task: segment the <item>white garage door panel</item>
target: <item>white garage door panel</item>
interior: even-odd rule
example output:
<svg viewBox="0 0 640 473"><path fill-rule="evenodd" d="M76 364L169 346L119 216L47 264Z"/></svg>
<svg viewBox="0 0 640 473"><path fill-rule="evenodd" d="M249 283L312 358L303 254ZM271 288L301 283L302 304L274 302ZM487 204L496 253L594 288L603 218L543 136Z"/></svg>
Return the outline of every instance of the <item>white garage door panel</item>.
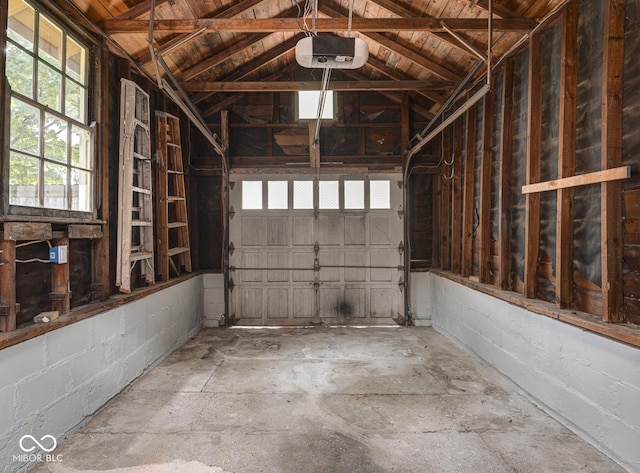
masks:
<svg viewBox="0 0 640 473"><path fill-rule="evenodd" d="M344 216L340 214L336 215L320 215L319 220L319 238L318 240L320 245L326 245L333 246L342 245L342 239L344 231Z"/></svg>
<svg viewBox="0 0 640 473"><path fill-rule="evenodd" d="M241 268L260 268L264 267L263 260L263 253L256 251L241 251ZM237 271L240 276L239 281L244 282L263 282L263 271L260 270L241 269Z"/></svg>
<svg viewBox="0 0 640 473"><path fill-rule="evenodd" d="M279 216L275 217L267 217L267 246L289 246L288 222L289 218L286 216Z"/></svg>
<svg viewBox="0 0 640 473"><path fill-rule="evenodd" d="M241 233L241 240L242 246L259 246L263 245L263 218L260 216L244 216L241 218L242 226L240 227Z"/></svg>
<svg viewBox="0 0 640 473"><path fill-rule="evenodd" d="M366 216L345 216L345 235L344 237L345 245L366 245Z"/></svg>
<svg viewBox="0 0 640 473"><path fill-rule="evenodd" d="M344 254L345 260L345 282L366 282L367 270L365 267L369 265L367 254L364 252L354 253L356 252L349 252Z"/></svg>
<svg viewBox="0 0 640 473"><path fill-rule="evenodd" d="M245 288L241 287L237 288L239 297L238 311L243 314L243 318L252 319L257 319L261 320L263 318L262 309L263 306L262 301L263 289L255 288Z"/></svg>
<svg viewBox="0 0 640 473"><path fill-rule="evenodd" d="M311 215L307 216L293 216L293 245L306 245L313 246L314 242L314 217Z"/></svg>
<svg viewBox="0 0 640 473"><path fill-rule="evenodd" d="M336 176L321 176L320 180L330 180L339 184L340 209L319 209L319 182L314 181L314 209L294 209L294 180L310 180L309 176L287 176L231 176L235 183L229 196L234 213L230 221L230 286L229 301L230 313L242 325L303 325L311 323L371 325L394 324L393 319L404 314L404 295L399 285L403 274L403 254L397 250L403 240L402 195L401 187L397 185L400 175L375 175L371 180L390 182L390 209L369 209L370 198L380 202L380 195L370 195L369 177L365 175L344 177ZM242 209L242 182L247 181L262 181L262 209ZM288 181L288 209L268 209L269 181ZM347 189L344 184L346 180L364 182L365 209L344 209ZM348 201L362 203L361 193ZM362 185L352 183L348 185L362 190Z"/></svg>
<svg viewBox="0 0 640 473"><path fill-rule="evenodd" d="M288 318L289 310L288 306L289 302L289 292L287 288L269 288L266 290L267 298L267 318L272 319L277 318L284 319Z"/></svg>
<svg viewBox="0 0 640 473"><path fill-rule="evenodd" d="M267 268L290 268L291 266L289 262L289 253L284 253L282 252L276 253L271 252L267 254ZM288 282L290 271L287 269L270 270L267 271L267 282Z"/></svg>
<svg viewBox="0 0 640 473"><path fill-rule="evenodd" d="M351 287L347 286L344 290L344 300L347 305L345 308L346 316L362 319L366 316L366 289L362 287Z"/></svg>
<svg viewBox="0 0 640 473"><path fill-rule="evenodd" d="M370 294L371 317L376 318L392 318L396 316L398 312L397 311L398 299L396 290L389 287L372 287Z"/></svg>
<svg viewBox="0 0 640 473"><path fill-rule="evenodd" d="M309 319L314 317L315 295L314 289L310 288L305 289L303 288L293 288L293 319Z"/></svg>

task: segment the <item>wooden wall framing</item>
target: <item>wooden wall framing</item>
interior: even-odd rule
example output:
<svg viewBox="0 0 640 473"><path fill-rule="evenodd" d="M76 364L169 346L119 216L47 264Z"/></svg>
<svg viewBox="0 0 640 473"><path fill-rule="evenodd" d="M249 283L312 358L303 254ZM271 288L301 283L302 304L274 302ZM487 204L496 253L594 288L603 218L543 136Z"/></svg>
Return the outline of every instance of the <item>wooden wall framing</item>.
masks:
<svg viewBox="0 0 640 473"><path fill-rule="evenodd" d="M480 186L479 205L479 282L505 290L518 292L528 299L541 298L540 279L541 193L519 191L515 194L512 163L514 149L514 91L519 83L514 77L514 57L510 57L493 73L502 83L484 99L481 124L476 121L476 106L466 112L464 173L461 166L454 170L460 175L452 180L452 193L448 194L446 181L441 179L440 233L451 237L441 239L442 268L473 279L474 187ZM554 279L555 303L557 309L587 310L605 322L625 322L624 275L640 273L640 259L625 258L623 251L624 228L623 179L640 168L640 157L629 167L623 167L623 91L625 0L606 0L603 39L601 161L601 170L590 174L583 179L570 179L564 188L540 185L557 195L557 211L555 215L555 260L551 261L556 274L546 272ZM578 56L582 44L578 29L580 15L593 15L597 8L579 8L579 2L567 2L560 16L532 35L515 55L526 54L518 64L528 65L525 96L527 137L525 150L519 143L520 153L526 153L526 185L541 183L541 168L552 142L546 142L547 152L542 150L543 132L543 34L557 24L561 28L561 48L557 107L546 110L558 112L557 179L572 178L576 175L576 135L581 123L576 113L582 99L578 95ZM601 189L600 211L601 215L602 277L597 292L582 291L579 303L573 293L578 276L574 264L574 186L594 181ZM513 271L512 208L516 199L525 204L523 245L519 251L524 260L524 279L520 282ZM456 156L460 155L462 136L460 124L456 123L445 130L443 142L448 144L449 133L454 135L452 147ZM499 179L499 219L492 220L492 178ZM496 224L498 229L499 269L496 273L492 236ZM482 137L480 174L474 173L474 159L477 152L477 137ZM634 192L633 209L640 206L640 192ZM585 298L594 297L597 301L585 304L588 309L581 307ZM444 147L442 158L447 161L451 153ZM494 123L500 123L498 133L494 132ZM457 218L463 216L460 226Z"/></svg>

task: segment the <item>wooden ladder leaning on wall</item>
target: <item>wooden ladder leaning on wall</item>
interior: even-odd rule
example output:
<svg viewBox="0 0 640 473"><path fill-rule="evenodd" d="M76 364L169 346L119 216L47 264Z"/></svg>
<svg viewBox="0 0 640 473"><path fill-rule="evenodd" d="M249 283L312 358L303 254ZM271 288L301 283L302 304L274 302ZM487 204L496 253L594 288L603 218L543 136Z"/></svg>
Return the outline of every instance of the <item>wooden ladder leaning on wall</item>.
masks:
<svg viewBox="0 0 640 473"><path fill-rule="evenodd" d="M131 293L131 273L136 262L140 262L140 274L147 284L153 284L155 280L153 227L151 151L150 132L150 111L149 96L131 80L121 79L120 145L119 150L119 178L117 262L116 283L121 292Z"/></svg>
<svg viewBox="0 0 640 473"><path fill-rule="evenodd" d="M184 174L181 146L179 118L162 111L155 111L156 125L156 217L158 229L157 242L158 264L158 279L165 281L169 279L172 270L177 276L183 271L192 272L190 248Z"/></svg>

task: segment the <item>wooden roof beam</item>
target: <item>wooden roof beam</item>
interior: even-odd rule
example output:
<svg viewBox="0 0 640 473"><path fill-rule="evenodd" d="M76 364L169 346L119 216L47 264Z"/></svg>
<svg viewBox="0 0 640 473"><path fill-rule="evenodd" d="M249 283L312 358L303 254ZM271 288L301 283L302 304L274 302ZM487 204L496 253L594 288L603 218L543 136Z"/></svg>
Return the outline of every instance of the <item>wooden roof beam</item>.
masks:
<svg viewBox="0 0 640 473"><path fill-rule="evenodd" d="M130 20L139 18L150 13L152 1L150 0L144 0L133 7L123 12L118 15L113 17L112 20L117 21ZM155 0L155 6L156 8L162 4L167 2L169 0Z"/></svg>
<svg viewBox="0 0 640 473"><path fill-rule="evenodd" d="M425 118L429 120L433 118L434 114L430 110L426 109L415 102L411 102L410 106L414 111ZM402 101L403 99L401 94L394 93L390 91L375 91L382 95L395 103L402 105ZM365 76L361 73L355 70L344 69L342 71L344 74L353 78L356 80L366 80Z"/></svg>
<svg viewBox="0 0 640 473"><path fill-rule="evenodd" d="M255 19L235 18L212 18L210 19L194 19L154 20L154 30L160 32L188 33L204 28L213 32L252 33L295 32L300 31L298 18L259 18ZM364 33L374 32L423 31L444 32L440 22L444 21L452 30L461 31L487 31L488 19L467 18L352 18L352 30ZM148 33L149 20L121 20L107 19L99 23L106 34L129 33L137 33L144 34ZM531 31L538 23L534 20L525 18L493 19L493 31ZM348 18L317 18L316 23L316 32L329 32L348 31Z"/></svg>
<svg viewBox="0 0 640 473"><path fill-rule="evenodd" d="M185 91L196 92L284 92L306 90L321 90L321 82L317 81L249 81L245 82L237 81L217 81L215 82L182 82L181 85ZM361 79L352 81L331 81L328 86L328 90L339 91L376 91L383 90L394 91L430 89L448 89L456 87L456 83L452 82L424 80L371 80Z"/></svg>
<svg viewBox="0 0 640 473"><path fill-rule="evenodd" d="M203 111L202 115L205 117L210 117L218 113L222 110L227 108L244 97L242 96L244 95L238 94L227 98ZM269 75L264 79L271 81L280 78L284 75L289 73L298 66L294 62L281 70Z"/></svg>

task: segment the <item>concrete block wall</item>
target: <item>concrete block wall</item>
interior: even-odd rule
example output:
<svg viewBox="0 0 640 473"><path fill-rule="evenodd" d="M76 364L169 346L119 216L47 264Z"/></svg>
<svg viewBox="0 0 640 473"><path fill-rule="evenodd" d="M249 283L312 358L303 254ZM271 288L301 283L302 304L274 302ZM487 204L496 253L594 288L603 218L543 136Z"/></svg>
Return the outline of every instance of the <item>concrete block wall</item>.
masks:
<svg viewBox="0 0 640 473"><path fill-rule="evenodd" d="M415 326L432 326L431 315L431 311L429 291L424 289L429 287L429 282L431 274L427 272L413 272L410 276L410 306Z"/></svg>
<svg viewBox="0 0 640 473"><path fill-rule="evenodd" d="M25 471L33 462L14 460L14 455L24 455L18 440L26 433L40 440L46 434L61 440L87 417L95 412L146 370L198 332L202 325L203 303L203 276L197 276L136 301L45 334L0 351L0 472L9 473Z"/></svg>
<svg viewBox="0 0 640 473"><path fill-rule="evenodd" d="M526 310L431 273L423 289L429 292L434 328L493 366L514 382L557 419L631 471L640 472L640 379L640 349L598 335Z"/></svg>
<svg viewBox="0 0 640 473"><path fill-rule="evenodd" d="M203 275L204 301L204 327L218 327L219 323L225 312L224 301L224 278L223 274L209 273Z"/></svg>

